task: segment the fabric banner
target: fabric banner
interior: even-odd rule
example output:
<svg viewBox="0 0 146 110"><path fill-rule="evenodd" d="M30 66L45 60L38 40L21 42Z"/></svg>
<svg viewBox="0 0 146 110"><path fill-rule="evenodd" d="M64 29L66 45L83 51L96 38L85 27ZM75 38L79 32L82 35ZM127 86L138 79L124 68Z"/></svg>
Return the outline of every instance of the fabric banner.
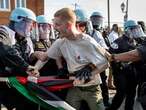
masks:
<svg viewBox="0 0 146 110"><path fill-rule="evenodd" d="M10 77L9 76L8 81L12 87L16 88L17 92L18 91L28 99L37 104L49 110L75 110L75 108L74 108L64 101L62 100L57 96L44 87L40 85L33 82L26 81L26 79L18 78L14 77ZM54 84L58 84L58 80L57 83L53 82ZM65 82L66 84L66 81ZM24 84L21 84L22 83ZM45 84L46 86L46 83Z"/></svg>

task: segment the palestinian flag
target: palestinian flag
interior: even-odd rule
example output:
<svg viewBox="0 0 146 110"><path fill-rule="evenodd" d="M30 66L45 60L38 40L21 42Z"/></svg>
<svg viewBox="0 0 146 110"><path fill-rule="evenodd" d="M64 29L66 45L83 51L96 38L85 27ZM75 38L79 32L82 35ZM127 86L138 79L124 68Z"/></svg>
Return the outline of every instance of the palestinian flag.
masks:
<svg viewBox="0 0 146 110"><path fill-rule="evenodd" d="M75 108L74 108L64 101L54 94L53 95L52 91L55 91L71 87L73 86L72 84L72 80L64 79L57 79L53 77L42 77L38 78L37 83L32 82L27 80L27 78L21 77L11 77L7 78L0 78L0 81L8 81L10 85L11 86L13 87L28 99L37 104L49 110L75 110Z"/></svg>

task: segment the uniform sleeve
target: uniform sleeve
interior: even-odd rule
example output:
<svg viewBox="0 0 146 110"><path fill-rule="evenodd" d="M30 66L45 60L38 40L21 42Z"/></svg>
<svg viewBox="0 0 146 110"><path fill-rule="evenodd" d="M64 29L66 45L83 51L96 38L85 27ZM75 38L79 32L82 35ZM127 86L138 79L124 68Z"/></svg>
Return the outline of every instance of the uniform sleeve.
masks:
<svg viewBox="0 0 146 110"><path fill-rule="evenodd" d="M146 61L146 38L142 43L142 44L137 47L137 49L139 53L139 55L140 55L142 60Z"/></svg>
<svg viewBox="0 0 146 110"><path fill-rule="evenodd" d="M48 54L49 59L50 58L57 59L62 56L61 50L60 49L62 41L62 39L57 39L51 46L48 50L47 52Z"/></svg>
<svg viewBox="0 0 146 110"><path fill-rule="evenodd" d="M30 37L27 38L27 43L30 48L30 51L29 56L33 53L34 53L33 43Z"/></svg>
<svg viewBox="0 0 146 110"><path fill-rule="evenodd" d="M22 70L26 70L29 65L28 65L15 49L7 45L4 45L1 41L0 44L0 56L2 60L2 61L6 66L15 67L21 68Z"/></svg>
<svg viewBox="0 0 146 110"><path fill-rule="evenodd" d="M91 41L89 45L88 44L89 49L88 50L88 54L87 59L93 63L95 66L96 64L97 70L98 68L98 73L100 73L106 69L109 65L107 58L108 59L109 59L108 52L95 41L91 39Z"/></svg>
<svg viewBox="0 0 146 110"><path fill-rule="evenodd" d="M137 49L139 53L139 55L140 55L142 60L146 61L146 45L141 45L137 47Z"/></svg>
<svg viewBox="0 0 146 110"><path fill-rule="evenodd" d="M96 30L93 36L93 37L97 42L98 43L103 47L103 48L108 49L108 48L101 33L97 31Z"/></svg>
<svg viewBox="0 0 146 110"><path fill-rule="evenodd" d="M11 40L8 33L6 29L0 26L0 42L1 42L6 45L11 45Z"/></svg>

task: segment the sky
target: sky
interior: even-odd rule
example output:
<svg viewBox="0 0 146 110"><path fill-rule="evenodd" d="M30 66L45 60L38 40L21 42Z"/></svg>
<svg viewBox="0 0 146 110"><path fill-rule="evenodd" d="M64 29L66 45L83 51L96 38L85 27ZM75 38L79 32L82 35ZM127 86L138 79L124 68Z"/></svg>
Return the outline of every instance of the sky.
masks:
<svg viewBox="0 0 146 110"><path fill-rule="evenodd" d="M58 10L64 7L70 7L74 9L75 7L75 3L79 4L77 6L77 7L83 9L87 12L88 16L90 16L92 12L97 11L103 13L104 17L104 24L107 25L108 18L107 9L107 0L45 0L45 15L49 16L50 20L53 18L53 14ZM130 19L137 20L137 21L141 20L145 22L146 22L146 12L145 14L146 8L146 0L127 0L129 1L128 10L128 19ZM109 0L110 2L110 18L111 26L114 23L118 23L119 25L123 25L123 21L124 15L126 13L122 13L120 6L123 1L126 5L126 0Z"/></svg>

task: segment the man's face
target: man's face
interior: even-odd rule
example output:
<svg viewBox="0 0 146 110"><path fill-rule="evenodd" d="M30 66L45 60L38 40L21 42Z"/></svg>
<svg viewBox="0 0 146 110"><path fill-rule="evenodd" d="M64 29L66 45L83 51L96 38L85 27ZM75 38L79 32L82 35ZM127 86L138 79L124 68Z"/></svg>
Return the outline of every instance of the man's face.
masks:
<svg viewBox="0 0 146 110"><path fill-rule="evenodd" d="M48 40L49 38L50 31L51 29L51 25L47 23L40 23L39 25L38 23L39 34L39 38L43 40Z"/></svg>
<svg viewBox="0 0 146 110"><path fill-rule="evenodd" d="M98 28L102 27L103 23L103 17L99 16L93 16L89 19L91 19L92 25L97 26L98 26Z"/></svg>
<svg viewBox="0 0 146 110"><path fill-rule="evenodd" d="M76 25L77 29L81 32L86 32L86 27L87 23L85 22L77 22Z"/></svg>
<svg viewBox="0 0 146 110"><path fill-rule="evenodd" d="M68 33L68 27L66 22L64 21L59 17L55 17L53 21L54 27L55 30L59 32L59 34L61 37L65 37Z"/></svg>
<svg viewBox="0 0 146 110"><path fill-rule="evenodd" d="M25 37L29 37L33 28L34 28L34 22L31 20L27 18L24 18L22 21L18 22L17 22L14 24L15 30L19 35Z"/></svg>

